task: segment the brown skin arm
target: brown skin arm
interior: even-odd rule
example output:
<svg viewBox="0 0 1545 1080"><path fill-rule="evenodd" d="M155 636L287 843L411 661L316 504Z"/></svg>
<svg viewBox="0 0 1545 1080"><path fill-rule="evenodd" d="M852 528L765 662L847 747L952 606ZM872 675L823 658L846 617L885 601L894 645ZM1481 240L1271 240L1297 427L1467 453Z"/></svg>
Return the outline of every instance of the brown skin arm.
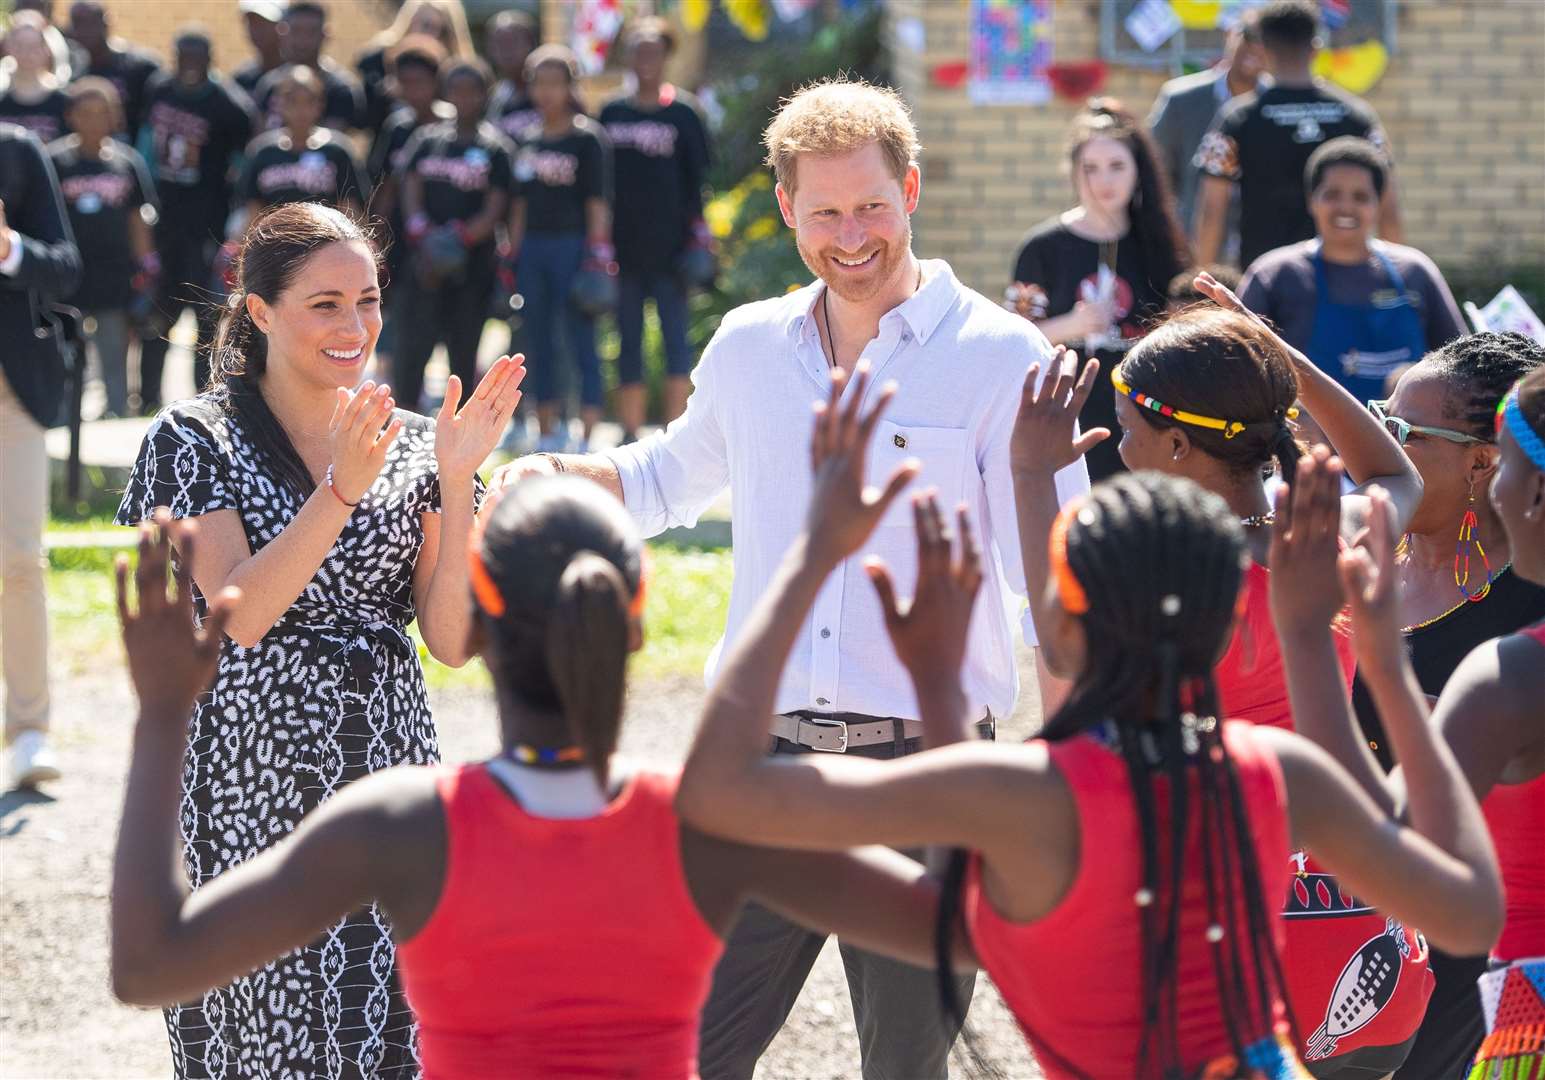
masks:
<svg viewBox="0 0 1545 1080"><path fill-rule="evenodd" d="M708 925L722 936L727 936L744 901L752 899L811 929L834 933L853 945L928 969L934 965L933 942L939 885L917 862L889 849L875 847L827 853L755 847L714 837L683 824L680 831L683 866L693 900ZM963 972L978 966L970 943L960 934L954 946L954 966Z"/></svg>
<svg viewBox="0 0 1545 1080"><path fill-rule="evenodd" d="M404 221L409 221L423 211L423 180L414 171L409 170L403 173L399 191L402 202L402 216Z"/></svg>
<svg viewBox="0 0 1545 1080"><path fill-rule="evenodd" d="M526 201L523 197L516 195L511 201L506 225L509 244L512 252L518 254L522 246L526 229Z"/></svg>
<svg viewBox="0 0 1545 1080"><path fill-rule="evenodd" d="M131 251L136 261L141 259L155 251L155 247L152 228L139 213L132 213L127 216L130 246Z"/></svg>
<svg viewBox="0 0 1545 1080"><path fill-rule="evenodd" d="M590 244L611 242L611 220L610 209L605 198L593 197L585 200L586 238Z"/></svg>
<svg viewBox="0 0 1545 1080"><path fill-rule="evenodd" d="M1387 177L1386 188L1380 202L1380 211L1378 231L1381 239L1393 243L1404 243L1403 220L1395 175L1391 171Z"/></svg>
<svg viewBox="0 0 1545 1080"><path fill-rule="evenodd" d="M1210 265L1216 262L1223 243L1226 226L1228 206L1233 186L1231 181L1219 177L1204 175L1197 194L1196 219L1196 259L1198 265Z"/></svg>
<svg viewBox="0 0 1545 1080"><path fill-rule="evenodd" d="M1503 888L1488 834L1474 799L1461 789L1462 798L1453 799L1451 789L1438 792L1456 816L1458 840L1447 852L1414 828L1403 825L1378 809L1368 795L1323 749L1293 733L1264 727L1255 732L1270 745L1280 762L1286 788L1292 836L1359 896L1380 910L1421 929L1431 941L1457 956L1484 953L1495 943L1503 925Z"/></svg>

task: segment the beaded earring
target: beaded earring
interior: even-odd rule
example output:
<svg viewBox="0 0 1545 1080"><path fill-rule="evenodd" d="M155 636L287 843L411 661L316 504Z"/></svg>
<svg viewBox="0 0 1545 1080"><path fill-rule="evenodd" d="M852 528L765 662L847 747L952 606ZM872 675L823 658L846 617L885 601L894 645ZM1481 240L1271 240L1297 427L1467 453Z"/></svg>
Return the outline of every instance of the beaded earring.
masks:
<svg viewBox="0 0 1545 1080"><path fill-rule="evenodd" d="M1469 504L1463 516L1457 540L1454 567L1454 577L1455 583L1465 601L1478 602L1487 595L1495 578L1482 544L1474 535L1478 520L1474 507L1474 485L1472 480L1469 495ZM1470 547L1476 551L1486 572L1486 582L1473 594L1469 592L1467 587L1470 574Z"/></svg>

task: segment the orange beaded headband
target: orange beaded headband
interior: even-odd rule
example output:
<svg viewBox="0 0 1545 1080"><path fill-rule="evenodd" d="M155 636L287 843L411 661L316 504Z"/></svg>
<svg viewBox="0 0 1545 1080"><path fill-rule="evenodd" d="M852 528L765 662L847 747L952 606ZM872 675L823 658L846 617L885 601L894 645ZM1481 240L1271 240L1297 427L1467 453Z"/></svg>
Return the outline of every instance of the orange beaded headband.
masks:
<svg viewBox="0 0 1545 1080"><path fill-rule="evenodd" d="M1055 520L1050 533L1050 561L1059 599L1064 609L1075 616L1089 612L1089 603L1086 593L1067 561L1067 532L1073 515L1081 504L1081 500L1063 508Z"/></svg>

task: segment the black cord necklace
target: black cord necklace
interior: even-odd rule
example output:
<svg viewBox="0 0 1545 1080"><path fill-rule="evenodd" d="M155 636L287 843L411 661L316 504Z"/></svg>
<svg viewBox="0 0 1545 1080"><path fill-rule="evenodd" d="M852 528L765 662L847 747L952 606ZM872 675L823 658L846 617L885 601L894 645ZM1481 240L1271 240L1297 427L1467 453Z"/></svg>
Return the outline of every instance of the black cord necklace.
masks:
<svg viewBox="0 0 1545 1080"><path fill-rule="evenodd" d="M836 346L829 309L830 284L823 288L821 301L822 313L822 320L825 325L826 341L823 345L823 354L828 359L829 367L837 367ZM918 268L917 283L914 289L914 295L921 287L924 276L920 262Z"/></svg>

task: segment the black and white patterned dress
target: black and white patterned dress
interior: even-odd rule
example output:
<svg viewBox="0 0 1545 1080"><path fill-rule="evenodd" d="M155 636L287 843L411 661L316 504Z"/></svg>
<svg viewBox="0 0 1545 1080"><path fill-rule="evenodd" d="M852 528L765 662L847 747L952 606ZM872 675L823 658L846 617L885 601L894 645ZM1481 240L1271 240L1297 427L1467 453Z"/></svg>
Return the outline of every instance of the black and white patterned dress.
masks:
<svg viewBox="0 0 1545 1080"><path fill-rule="evenodd" d="M214 686L196 705L183 769L180 820L186 868L195 888L282 839L311 811L346 784L397 763L433 763L438 752L419 659L405 629L414 616L411 581L423 538L421 514L440 510L433 423L425 417L399 412L408 425L389 450L384 467L310 583L263 639L250 649L225 641ZM176 1075L187 1078L413 1077L418 1073L414 1022L395 973L395 951L383 914L373 905L347 917L314 942L201 999L166 1010ZM147 433L115 520L135 525L165 505L176 519L235 509L254 553L276 538L302 503L275 482L239 421L208 394L163 409Z"/></svg>

